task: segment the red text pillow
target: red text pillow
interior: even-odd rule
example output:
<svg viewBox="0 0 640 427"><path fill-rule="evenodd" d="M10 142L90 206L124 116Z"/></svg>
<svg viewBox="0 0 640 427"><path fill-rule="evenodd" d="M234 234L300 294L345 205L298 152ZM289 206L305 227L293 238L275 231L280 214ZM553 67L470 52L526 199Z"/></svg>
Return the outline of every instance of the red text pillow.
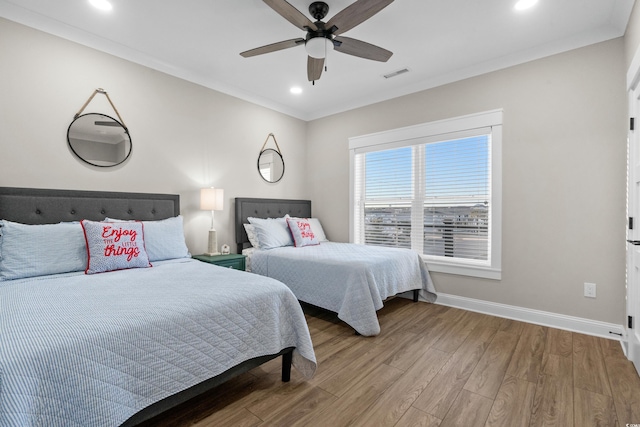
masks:
<svg viewBox="0 0 640 427"><path fill-rule="evenodd" d="M319 242L312 230L308 219L304 218L287 218L287 223L290 229L296 247L299 247L311 245L315 245L319 244Z"/></svg>
<svg viewBox="0 0 640 427"><path fill-rule="evenodd" d="M87 247L88 263L85 273L89 274L133 268L151 267L144 243L144 232L142 222L98 222L83 220L82 223Z"/></svg>

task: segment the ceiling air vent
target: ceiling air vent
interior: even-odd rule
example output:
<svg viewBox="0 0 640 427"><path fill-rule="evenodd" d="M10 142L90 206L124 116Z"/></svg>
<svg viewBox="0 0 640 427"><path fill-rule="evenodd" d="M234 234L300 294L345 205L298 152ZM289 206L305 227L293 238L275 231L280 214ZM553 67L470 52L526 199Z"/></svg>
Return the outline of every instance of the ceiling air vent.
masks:
<svg viewBox="0 0 640 427"><path fill-rule="evenodd" d="M392 78L405 73L409 72L409 70L408 68L404 68L399 70L398 70L388 74L383 75L384 78L387 79Z"/></svg>

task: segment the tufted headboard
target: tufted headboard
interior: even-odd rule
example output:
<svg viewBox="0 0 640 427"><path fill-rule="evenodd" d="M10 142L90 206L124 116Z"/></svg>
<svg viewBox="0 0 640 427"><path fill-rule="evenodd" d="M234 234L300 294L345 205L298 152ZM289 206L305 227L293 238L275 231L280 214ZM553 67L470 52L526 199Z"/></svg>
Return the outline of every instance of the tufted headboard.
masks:
<svg viewBox="0 0 640 427"><path fill-rule="evenodd" d="M235 225L237 249L237 253L241 253L243 249L251 247L244 226L248 222L247 217L268 218L272 218L281 217L287 214L294 217L307 218L311 217L311 200L272 199L252 198L235 198Z"/></svg>
<svg viewBox="0 0 640 427"><path fill-rule="evenodd" d="M114 192L67 190L0 187L0 219L4 219L25 224L43 224L67 221L78 221L85 219L100 221L107 217L127 220L131 219L144 220L156 220L169 218L180 214L179 195Z"/></svg>

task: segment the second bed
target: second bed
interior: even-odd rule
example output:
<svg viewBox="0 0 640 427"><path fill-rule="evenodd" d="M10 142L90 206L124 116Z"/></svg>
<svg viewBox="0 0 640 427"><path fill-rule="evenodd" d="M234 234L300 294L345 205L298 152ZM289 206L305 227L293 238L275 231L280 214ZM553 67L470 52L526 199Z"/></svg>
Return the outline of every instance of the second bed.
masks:
<svg viewBox="0 0 640 427"><path fill-rule="evenodd" d="M326 241L321 233L319 244L299 247L288 245L277 247L250 249L250 266L251 272L274 278L286 284L299 300L337 313L338 317L356 330L361 335L370 336L380 334L380 328L376 312L383 307L383 301L391 296L415 290L420 300L431 302L436 301L436 292L426 266L418 253L407 249L390 248ZM311 218L311 202L307 200L296 200L236 198L236 235L239 252L251 247L244 224L249 223L248 218L281 218L287 215L296 218Z"/></svg>

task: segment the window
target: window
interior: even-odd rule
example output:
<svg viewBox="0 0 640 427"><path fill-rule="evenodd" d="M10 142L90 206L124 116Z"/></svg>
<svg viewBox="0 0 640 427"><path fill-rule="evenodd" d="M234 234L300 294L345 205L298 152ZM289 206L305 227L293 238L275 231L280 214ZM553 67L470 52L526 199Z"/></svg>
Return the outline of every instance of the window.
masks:
<svg viewBox="0 0 640 427"><path fill-rule="evenodd" d="M398 129L373 135L350 138L351 166L351 239L356 243L414 249L422 255L432 271L436 271L500 279L501 237L501 145L502 111L492 111L474 115Z"/></svg>

